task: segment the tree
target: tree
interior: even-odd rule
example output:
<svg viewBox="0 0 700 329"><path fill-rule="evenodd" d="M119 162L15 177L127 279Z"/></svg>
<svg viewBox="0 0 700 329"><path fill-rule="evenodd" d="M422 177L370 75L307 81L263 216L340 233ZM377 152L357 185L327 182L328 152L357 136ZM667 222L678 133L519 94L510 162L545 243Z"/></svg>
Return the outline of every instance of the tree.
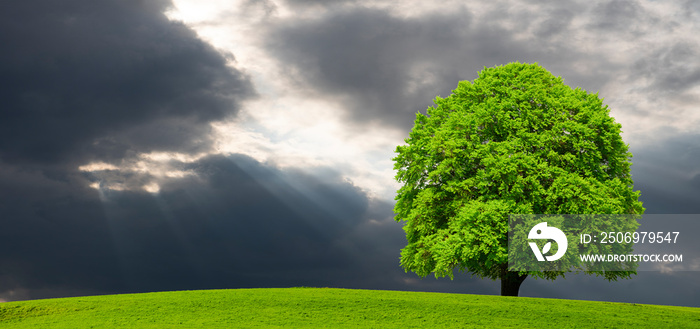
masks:
<svg viewBox="0 0 700 329"><path fill-rule="evenodd" d="M511 272L507 268L508 214L642 214L644 210L630 175L631 155L621 137L621 126L610 117L608 108L596 94L590 94L580 88L572 89L541 66L516 62L482 70L474 81L461 81L448 98L436 98L426 114L417 113L414 127L403 145L397 147L395 160L396 180L402 184L396 195L396 221L405 221L407 246L402 249L400 262L403 268L424 277L432 272L437 277L452 276L455 269L483 278L501 279L501 295L517 296L520 285L528 275L551 280L564 276L564 272ZM609 280L628 277L635 272L603 272L596 272ZM629 228L637 223L621 224Z"/></svg>

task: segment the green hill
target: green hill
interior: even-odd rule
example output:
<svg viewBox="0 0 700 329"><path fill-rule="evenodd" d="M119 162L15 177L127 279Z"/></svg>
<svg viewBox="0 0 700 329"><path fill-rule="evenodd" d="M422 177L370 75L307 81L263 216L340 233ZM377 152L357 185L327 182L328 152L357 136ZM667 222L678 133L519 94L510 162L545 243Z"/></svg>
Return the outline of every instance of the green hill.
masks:
<svg viewBox="0 0 700 329"><path fill-rule="evenodd" d="M0 328L74 328L109 327L160 328L232 327L255 328L269 327L318 328L463 328L478 327L501 328L700 328L700 308L600 302L458 294L316 288L289 288L285 289L245 289L184 291L68 298L0 303Z"/></svg>

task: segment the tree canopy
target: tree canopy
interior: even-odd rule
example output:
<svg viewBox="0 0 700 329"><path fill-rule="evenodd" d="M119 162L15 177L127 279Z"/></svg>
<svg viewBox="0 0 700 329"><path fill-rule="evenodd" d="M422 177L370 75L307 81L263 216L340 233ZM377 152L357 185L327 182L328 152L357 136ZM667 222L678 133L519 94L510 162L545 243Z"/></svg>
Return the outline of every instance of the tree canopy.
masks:
<svg viewBox="0 0 700 329"><path fill-rule="evenodd" d="M461 81L447 98L436 97L426 114L417 113L414 126L405 142L396 148L395 166L396 180L402 184L396 195L396 221L405 221L407 245L401 252L401 264L406 271L412 271L423 277L433 272L436 277L453 276L454 268L483 278L502 279L502 292L505 281L518 281L515 293L527 274L553 280L564 272L512 273L507 271L508 214L641 214L644 210L630 175L631 155L621 137L621 125L615 122L602 99L579 88L573 89L538 64L511 63L482 70L474 81ZM603 272L607 279L629 276L628 272Z"/></svg>

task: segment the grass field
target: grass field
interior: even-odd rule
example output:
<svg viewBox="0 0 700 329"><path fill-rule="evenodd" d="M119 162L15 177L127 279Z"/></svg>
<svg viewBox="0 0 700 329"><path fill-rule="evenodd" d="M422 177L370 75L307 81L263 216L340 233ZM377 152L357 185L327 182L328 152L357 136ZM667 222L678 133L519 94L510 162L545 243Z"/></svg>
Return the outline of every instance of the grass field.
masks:
<svg viewBox="0 0 700 329"><path fill-rule="evenodd" d="M120 327L143 328L267 328L271 327L314 328L461 328L479 327L500 328L700 328L700 309L696 308L566 300L457 294L317 288L289 288L285 289L247 289L184 291L52 299L4 303L0 304L0 328L79 328Z"/></svg>

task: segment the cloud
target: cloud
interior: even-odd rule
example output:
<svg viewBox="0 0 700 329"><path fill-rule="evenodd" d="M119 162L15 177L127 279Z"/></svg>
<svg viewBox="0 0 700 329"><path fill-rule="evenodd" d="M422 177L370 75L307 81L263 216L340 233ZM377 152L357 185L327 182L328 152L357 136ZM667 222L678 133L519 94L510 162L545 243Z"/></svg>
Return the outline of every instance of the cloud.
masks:
<svg viewBox="0 0 700 329"><path fill-rule="evenodd" d="M549 11L549 17L546 18L540 23L537 26L533 31L536 36L542 38L549 38L555 35L566 31L566 30L570 25L574 15L571 11L563 8L552 10Z"/></svg>
<svg viewBox="0 0 700 329"><path fill-rule="evenodd" d="M396 121L406 128L412 121L411 112L425 109L439 90L451 90L458 80L457 72L434 65L444 53L436 51L455 42L460 30L469 24L470 18L467 13L459 19L448 16L426 19L404 20L393 17L385 11L366 9L358 9L349 11L331 12L309 21L290 20L279 23L271 30L268 45L270 50L285 66L296 69L300 78L310 84L308 91L317 97L325 95L333 96L348 109L353 111L350 117L359 121L381 120L383 124Z"/></svg>
<svg viewBox="0 0 700 329"><path fill-rule="evenodd" d="M632 77L649 79L650 81L645 91L658 95L669 94L674 95L681 94L700 84L700 65L697 64L696 58L698 58L698 45L691 43L684 42L680 43L676 43L655 49L651 54L636 61L633 66L635 75Z"/></svg>
<svg viewBox="0 0 700 329"><path fill-rule="evenodd" d="M489 11L477 16L471 8L458 7L446 12L407 17L398 16L384 9L358 7L328 10L310 19L282 19L272 22L265 36L267 49L295 78L308 84L307 91L317 97L330 97L346 108L351 118L359 122L379 121L386 125L395 125L404 128L412 126L413 113L426 110L435 96L447 97L459 80L472 80L481 68L516 61L541 63L555 72L571 79L574 84L602 87L602 81L612 78L604 73L608 64L604 57L596 58L595 68L579 72L571 69L572 64L590 62L588 55L568 46L567 42L553 42L565 38L573 16L571 12L562 8L546 11L541 19L534 10L531 15L514 11Z"/></svg>
<svg viewBox="0 0 700 329"><path fill-rule="evenodd" d="M609 1L611 2L600 3L594 7L593 12L595 16L594 22L590 26L595 28L608 31L611 30L616 30L616 31L632 29L637 25L643 25L645 22L640 19L644 10L637 1L621 0Z"/></svg>
<svg viewBox="0 0 700 329"><path fill-rule="evenodd" d="M59 4L52 1L28 1L5 4L0 15L0 38L6 50L0 54L0 97L3 101L3 110L0 114L0 159L6 162L25 162L48 163L59 161L78 163L97 157L107 159L124 157L128 151L207 149L208 122L236 114L241 99L252 97L254 91L246 75L230 66L223 55L198 38L193 31L180 23L169 21L162 13L170 4L166 1L86 1L70 0Z"/></svg>
<svg viewBox="0 0 700 329"><path fill-rule="evenodd" d="M331 5L347 3L353 3L357 1L355 0L330 0L326 1L318 0L286 0L287 3L293 6L305 6L322 5L326 6Z"/></svg>
<svg viewBox="0 0 700 329"><path fill-rule="evenodd" d="M82 175L72 175L59 180L38 173L19 170L0 174L1 224L7 234L0 240L2 272L0 276L0 297L11 300L85 294L216 288L299 286L303 285L416 290L426 287L411 282L412 274L405 274L398 264L398 251L405 242L400 224L393 221L392 204L371 199L331 169L309 174L294 168L281 170L266 166L246 156L234 155L229 157L209 156L191 163L182 163L183 169L192 170L196 175L163 180L158 194L135 190L89 189ZM488 284L465 281L457 286L467 284L480 287L477 291L489 292ZM428 286L437 284L437 289L450 289L447 281L428 280Z"/></svg>
<svg viewBox="0 0 700 329"><path fill-rule="evenodd" d="M669 137L661 137L653 144L649 144L642 147L632 145L631 151L634 155L632 169L632 177L635 181L635 188L642 192L641 198L648 213L663 214L695 214L700 213L700 186L696 184L697 176L700 172L700 135L691 133L677 133Z"/></svg>
<svg viewBox="0 0 700 329"><path fill-rule="evenodd" d="M553 6L536 1L501 1L492 3L446 4L451 10L440 10L411 1L401 3L374 1L363 4L315 8L312 15L280 15L260 26L258 39L265 40L264 48L282 66L281 75L300 85L287 84L310 97L326 99L342 106L344 115L360 124L371 122L407 129L412 126L413 114L430 106L435 96L448 96L459 80L472 80L482 68L515 61L540 63L554 74L563 77L568 85L600 93L630 136L640 137L650 130L662 130L666 125L688 132L700 118L692 108L700 94L694 58L698 44L694 37L699 26L680 19L679 11L693 12L688 5L645 1L622 1L589 3L570 1ZM661 106L666 111L654 111Z"/></svg>

